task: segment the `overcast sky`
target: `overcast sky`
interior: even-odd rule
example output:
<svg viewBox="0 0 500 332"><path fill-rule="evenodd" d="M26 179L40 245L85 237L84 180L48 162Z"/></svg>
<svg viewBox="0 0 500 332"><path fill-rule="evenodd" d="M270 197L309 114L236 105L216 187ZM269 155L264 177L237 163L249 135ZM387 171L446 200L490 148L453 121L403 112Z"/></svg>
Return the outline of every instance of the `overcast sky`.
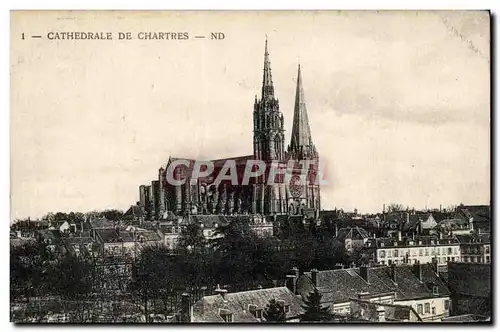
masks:
<svg viewBox="0 0 500 332"><path fill-rule="evenodd" d="M13 13L11 27L11 199L12 219L29 216L39 217L48 212L63 212L110 208L126 209L138 200L138 186L156 178L158 168L167 162L169 156L210 159L252 154L252 116L254 95L261 93L264 41L267 33L275 92L285 119L287 145L290 139L297 67L301 63L303 84L313 139L321 158L325 161L330 185L322 188L322 207L375 212L393 201L416 208L447 206L453 204L488 204L490 200L490 132L489 17L487 12L324 12L126 13ZM225 40L195 39L176 41L131 40L127 41L48 41L45 35L50 31L130 31L135 38L139 31L186 32L191 36L221 31L225 34ZM42 35L41 39L20 40L21 33Z"/></svg>

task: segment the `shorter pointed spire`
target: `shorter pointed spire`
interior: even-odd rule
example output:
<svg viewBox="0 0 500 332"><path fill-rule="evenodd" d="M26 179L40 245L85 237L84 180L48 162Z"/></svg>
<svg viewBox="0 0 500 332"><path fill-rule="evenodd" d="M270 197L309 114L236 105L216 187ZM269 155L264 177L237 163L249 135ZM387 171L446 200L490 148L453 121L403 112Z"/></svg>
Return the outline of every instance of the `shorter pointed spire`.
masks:
<svg viewBox="0 0 500 332"><path fill-rule="evenodd" d="M297 81L294 114L290 147L293 152L313 152L314 150L308 119L307 111L306 107L301 75L301 69L300 64L298 66Z"/></svg>

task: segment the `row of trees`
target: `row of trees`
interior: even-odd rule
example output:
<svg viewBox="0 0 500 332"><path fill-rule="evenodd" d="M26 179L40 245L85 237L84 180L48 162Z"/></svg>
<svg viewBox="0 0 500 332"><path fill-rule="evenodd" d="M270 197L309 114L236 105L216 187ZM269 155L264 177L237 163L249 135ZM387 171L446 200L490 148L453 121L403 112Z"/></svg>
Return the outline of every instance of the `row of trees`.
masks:
<svg viewBox="0 0 500 332"><path fill-rule="evenodd" d="M116 209L109 209L101 211L93 211L85 213L79 212L72 212L66 213L62 212L52 213L48 213L39 220L50 222L65 221L79 225L82 222L91 218L105 218L112 221L128 220L127 216L125 216L123 211ZM29 217L25 219L19 219L14 222L13 225L14 228L18 227L23 228L34 227L31 223Z"/></svg>

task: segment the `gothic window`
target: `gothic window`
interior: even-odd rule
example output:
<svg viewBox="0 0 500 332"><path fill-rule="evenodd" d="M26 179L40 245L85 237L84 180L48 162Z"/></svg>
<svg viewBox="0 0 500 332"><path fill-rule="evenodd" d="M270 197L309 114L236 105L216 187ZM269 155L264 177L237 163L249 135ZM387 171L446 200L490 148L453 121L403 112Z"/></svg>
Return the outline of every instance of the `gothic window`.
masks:
<svg viewBox="0 0 500 332"><path fill-rule="evenodd" d="M281 156L281 147L279 135L277 135L275 139L275 144L276 154L277 156Z"/></svg>

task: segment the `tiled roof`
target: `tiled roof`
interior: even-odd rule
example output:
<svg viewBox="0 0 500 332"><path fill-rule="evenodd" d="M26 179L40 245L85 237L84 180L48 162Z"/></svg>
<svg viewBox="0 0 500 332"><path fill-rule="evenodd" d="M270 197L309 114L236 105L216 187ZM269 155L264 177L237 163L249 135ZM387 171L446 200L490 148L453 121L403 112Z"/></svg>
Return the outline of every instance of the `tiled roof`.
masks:
<svg viewBox="0 0 500 332"><path fill-rule="evenodd" d="M473 263L458 263L448 262L448 285L450 290L454 293L465 295L481 297L489 297L491 294L491 264Z"/></svg>
<svg viewBox="0 0 500 332"><path fill-rule="evenodd" d="M353 227L355 228L343 228L338 231L336 239L342 242L346 240L345 239L349 238L350 239L359 240L369 238L369 234L362 228L358 227Z"/></svg>
<svg viewBox="0 0 500 332"><path fill-rule="evenodd" d="M124 215L127 216L132 216L136 218L139 218L144 217L144 214L142 210L139 206L135 205L132 205L125 213Z"/></svg>
<svg viewBox="0 0 500 332"><path fill-rule="evenodd" d="M409 265L401 265L395 266L395 283L391 278L391 271L392 267L387 266L381 267L368 267L368 283L361 277L359 268L318 271L318 289L323 295L322 302L342 303L346 302L351 298L357 298L359 293L368 293L372 295L379 294L396 293L396 300L404 300L428 297L432 297L433 286L438 286L439 294L446 296L450 294L449 290L444 283L434 272L430 264L422 264L422 281L419 280L413 266ZM306 272L305 275L311 279L311 272Z"/></svg>
<svg viewBox="0 0 500 332"><path fill-rule="evenodd" d="M66 237L68 238L64 238L64 242L68 244L87 244L92 242L92 238L90 237Z"/></svg>
<svg viewBox="0 0 500 332"><path fill-rule="evenodd" d="M359 274L359 268L353 269L345 269L318 271L317 277L318 279L318 290L323 294L322 301L324 303L341 303L348 302L350 298L357 298L359 293L368 293L373 294L390 293L391 289L378 278L376 276L373 268L368 268L368 276L371 283L367 283ZM311 272L304 273L307 277L311 278Z"/></svg>
<svg viewBox="0 0 500 332"><path fill-rule="evenodd" d="M489 317L484 316L480 315L470 314L467 314L463 315L446 317L441 320L444 322L453 322L460 323L469 322L473 322L490 321Z"/></svg>
<svg viewBox="0 0 500 332"><path fill-rule="evenodd" d="M481 234L470 234L456 235L456 236L458 240L461 244L472 243L481 243L488 244L491 242L490 239L490 234L488 233L483 233Z"/></svg>
<svg viewBox="0 0 500 332"><path fill-rule="evenodd" d="M195 215L191 216L191 222L196 222L202 224L204 228L216 228L216 227L221 225L225 225L229 223L229 219L226 217L222 215Z"/></svg>
<svg viewBox="0 0 500 332"><path fill-rule="evenodd" d="M59 221L54 221L49 224L52 226L58 228L63 225L63 224L67 222L66 220L57 220Z"/></svg>
<svg viewBox="0 0 500 332"><path fill-rule="evenodd" d="M234 160L237 167L240 166L245 166L247 162L247 160L251 160L254 159L254 155L248 155L246 156L241 156L226 158L221 159L211 160L213 162L215 170L218 170L222 168L227 160ZM189 162L190 166L185 170L186 175L190 175L193 169L194 164L197 160L192 159L174 157L170 157L168 162L171 162L179 160L185 160ZM199 161L208 161L206 160L198 160ZM168 163L167 166L168 168Z"/></svg>
<svg viewBox="0 0 500 332"><path fill-rule="evenodd" d="M443 220L452 218L453 217L453 213L449 212L440 212L436 211L438 212L432 212L432 215L433 217L438 223Z"/></svg>
<svg viewBox="0 0 500 332"><path fill-rule="evenodd" d="M467 217L472 217L475 223L476 222L489 222L491 219L491 213L490 206L486 205L478 205L474 206L460 206L456 209Z"/></svg>
<svg viewBox="0 0 500 332"><path fill-rule="evenodd" d="M264 310L272 299L284 301L285 305L290 305L290 309L287 314L287 318L298 317L303 311L302 307L303 301L286 287L271 288L232 293L228 293L223 296L219 295L205 296L193 305L193 322L221 322L223 321L219 314L221 309L233 314L233 322L256 322L260 321L249 312L249 305L254 305L258 309Z"/></svg>
<svg viewBox="0 0 500 332"><path fill-rule="evenodd" d="M364 246L368 247L387 248L407 247L430 246L441 245L458 244L458 240L455 235L449 236L445 236L441 239L437 236L432 235L428 236L419 236L402 238L401 242L396 238L389 237L385 238L369 239Z"/></svg>
<svg viewBox="0 0 500 332"><path fill-rule="evenodd" d="M148 241L159 241L161 240L160 236L156 233L152 231L139 231L141 232L137 232L136 237L139 240Z"/></svg>
<svg viewBox="0 0 500 332"><path fill-rule="evenodd" d="M124 231L118 231L114 229L96 229L95 231L98 235L102 242L107 243L128 242L134 242L133 233L122 230Z"/></svg>
<svg viewBox="0 0 500 332"><path fill-rule="evenodd" d="M439 222L439 226L450 225L450 226L454 225L461 226L459 225L465 226L463 225L467 226L469 225L469 221L463 218L453 218L451 219L445 219Z"/></svg>
<svg viewBox="0 0 500 332"><path fill-rule="evenodd" d="M112 221L105 218L93 218L89 221L91 228L96 229L101 229L114 228L116 224L116 223Z"/></svg>

